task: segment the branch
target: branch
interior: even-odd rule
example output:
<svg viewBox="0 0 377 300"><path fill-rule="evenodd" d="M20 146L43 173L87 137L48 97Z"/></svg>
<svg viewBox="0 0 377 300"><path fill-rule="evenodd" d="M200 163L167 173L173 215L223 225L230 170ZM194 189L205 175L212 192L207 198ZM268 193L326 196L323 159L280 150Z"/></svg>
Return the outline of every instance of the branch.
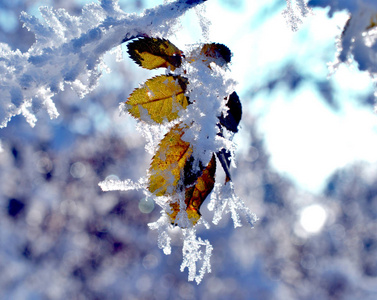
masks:
<svg viewBox="0 0 377 300"><path fill-rule="evenodd" d="M148 9L139 15L126 13L121 10L116 0L101 0L99 4L89 4L84 7L80 17L71 16L63 9L56 10L46 7L41 7L40 10L45 22L42 22L38 19L23 12L21 16L21 20L27 28L35 33L36 42L25 54L18 51L12 51L8 45L0 43L0 128L5 127L12 117L19 114L24 115L29 123L33 126L36 121L35 113L42 107L46 108L51 118L55 118L59 115L51 98L64 88L66 84L70 85L78 94L82 98L96 87L101 74L99 67L106 52L126 41L141 36L158 36L162 37L168 34L174 20L184 14L187 10L207 1L205 0L180 0Z"/></svg>

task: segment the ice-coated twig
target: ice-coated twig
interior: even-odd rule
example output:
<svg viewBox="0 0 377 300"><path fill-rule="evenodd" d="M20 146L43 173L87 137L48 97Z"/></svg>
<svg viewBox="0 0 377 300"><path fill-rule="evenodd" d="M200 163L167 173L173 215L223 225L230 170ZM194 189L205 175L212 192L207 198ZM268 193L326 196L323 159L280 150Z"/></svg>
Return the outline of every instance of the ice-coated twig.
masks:
<svg viewBox="0 0 377 300"><path fill-rule="evenodd" d="M12 117L20 114L24 115L30 125L34 125L36 121L35 113L42 107L46 108L51 118L56 118L58 114L52 97L68 85L75 89L79 96L83 97L95 88L101 75L100 68L104 54L121 43L140 36L165 36L169 31L172 23L186 11L207 0L178 0L148 9L139 15L126 13L121 10L117 0L101 0L99 4L95 3L85 5L80 16L71 16L63 9L54 10L47 7L41 7L40 9L44 22L23 12L20 18L26 28L35 33L36 41L27 52L23 53L18 50L14 51L6 44L0 44L0 128L5 127Z"/></svg>
<svg viewBox="0 0 377 300"><path fill-rule="evenodd" d="M165 212L166 211L161 211L161 216L156 222L150 223L148 225L151 230L158 230L158 247L163 250L164 254L166 255L170 255L171 253L171 246L170 244L171 238L168 233L169 226L170 227L171 227L169 218Z"/></svg>
<svg viewBox="0 0 377 300"><path fill-rule="evenodd" d="M180 269L182 273L186 267L188 270L188 280L191 281L195 280L198 285L203 278L206 273L211 273L211 268L210 259L212 252L213 248L207 239L203 241L200 237L196 237L196 230L193 228L189 228L187 229L183 229L183 237L184 239L182 251L183 255L183 260ZM197 262L202 262L201 268L197 274ZM204 254L201 249L203 245L205 248Z"/></svg>
<svg viewBox="0 0 377 300"><path fill-rule="evenodd" d="M326 8L331 18L336 12L345 11L349 12L349 17L345 24L341 33L337 38L337 48L336 59L333 63L329 64L330 70L330 74L334 73L338 67L342 64L348 65L354 61L360 71L367 71L371 77L375 87L375 97L377 97L377 31L376 21L377 15L377 1L373 0L357 0L359 1L349 0L338 1L330 0L309 0L308 5L312 7L319 7ZM377 110L377 105L374 109Z"/></svg>
<svg viewBox="0 0 377 300"><path fill-rule="evenodd" d="M128 179L123 181L119 180L105 180L97 184L101 187L102 191L119 191L140 190L145 190L146 188L147 182L147 178L142 177L137 181L139 182L133 182L132 180Z"/></svg>

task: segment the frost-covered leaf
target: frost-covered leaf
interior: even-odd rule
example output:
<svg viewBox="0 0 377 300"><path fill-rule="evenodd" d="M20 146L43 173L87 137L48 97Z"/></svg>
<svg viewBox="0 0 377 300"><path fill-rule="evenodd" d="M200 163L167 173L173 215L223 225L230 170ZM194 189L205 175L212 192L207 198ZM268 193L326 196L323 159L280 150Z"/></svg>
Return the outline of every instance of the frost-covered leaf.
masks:
<svg viewBox="0 0 377 300"><path fill-rule="evenodd" d="M150 123L152 119L154 122L161 123L165 121L171 121L178 118L178 113L181 109L185 109L189 103L188 98L184 95L187 88L187 80L180 76L171 76L161 75L150 79L145 82L142 87L135 89L128 99L125 104L128 111L133 117L137 118Z"/></svg>
<svg viewBox="0 0 377 300"><path fill-rule="evenodd" d="M177 124L167 133L160 143L157 151L153 158L149 171L149 183L148 188L150 192L158 196L175 193L177 190L182 189L182 180L184 176L184 169L186 164L189 160L193 151L190 143L182 140L182 135L184 134L184 130Z"/></svg>
<svg viewBox="0 0 377 300"><path fill-rule="evenodd" d="M181 56L182 52L173 44L169 41L164 39L145 37L134 41L128 44L128 52L131 58L138 64L144 68L149 69L154 69L162 67L169 68L174 71L176 67L180 67L182 60Z"/></svg>
<svg viewBox="0 0 377 300"><path fill-rule="evenodd" d="M202 175L199 177L194 185L186 188L185 193L185 201L187 216L192 225L195 225L201 216L199 209L208 196L211 192L213 188L215 183L215 179L216 163L215 155L213 155L211 161L203 171ZM176 218L180 210L180 203L176 202L171 202L170 205L172 212L168 214L172 220L173 223L178 224Z"/></svg>

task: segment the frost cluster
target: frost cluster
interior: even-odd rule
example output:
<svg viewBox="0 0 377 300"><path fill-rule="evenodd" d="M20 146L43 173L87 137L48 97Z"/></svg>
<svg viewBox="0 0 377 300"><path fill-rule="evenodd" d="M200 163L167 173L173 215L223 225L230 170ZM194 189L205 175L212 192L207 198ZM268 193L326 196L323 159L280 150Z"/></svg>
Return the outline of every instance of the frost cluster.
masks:
<svg viewBox="0 0 377 300"><path fill-rule="evenodd" d="M344 27L342 34L339 38L338 43L338 47L337 60L335 66L340 63L349 63L353 60L358 63L358 68L362 71L367 71L375 78L377 71L377 2L372 0L344 1L312 0L308 5L323 7L331 7L328 13L331 17L336 11L346 10L349 12L350 16Z"/></svg>
<svg viewBox="0 0 377 300"><path fill-rule="evenodd" d="M198 51L203 45L192 45L184 52L187 57L181 68L175 70L174 75L184 76L189 81L187 95L192 103L187 108L180 111L178 120L173 122L180 122L185 130L181 140L189 142L193 149L193 158L198 162L207 165L213 154L225 149L233 154L235 146L232 141L233 133L224 133L219 136L219 116L228 113L225 98L234 91L235 83L229 76L229 71L225 64L211 62ZM203 240L195 234L198 226L202 225L209 228L207 221L202 216L197 224L193 226L187 217L184 191L174 195L174 200L181 204L177 217L178 223L182 229L183 239L183 261L181 265L181 272L188 268L188 280L200 283L205 273L211 272L210 263L210 258L212 251L212 246L208 240ZM147 179L143 178L136 182L128 180L105 180L99 184L103 191L125 190L142 190L146 197L155 201L162 209L160 218L155 222L149 224L150 229L158 231L158 245L165 254L171 254L171 236L173 227L171 219L167 213L171 210L169 204L173 201L172 196L156 196L149 192ZM214 212L213 224L217 225L224 214L230 212L234 223L234 227L242 226L240 215L245 216L248 223L253 226L258 218L245 205L241 199L236 196L232 181L225 184L216 183L208 208ZM149 125L144 122L140 122L138 129L148 141L147 151L154 154L161 137L160 132L168 129L169 125L158 125L159 127Z"/></svg>
<svg viewBox="0 0 377 300"><path fill-rule="evenodd" d="M24 53L18 50L14 51L6 44L0 44L0 128L5 127L12 117L22 114L31 126L35 125L37 112L43 107L47 110L51 118L57 118L58 112L52 99L54 95L68 86L74 89L81 98L91 91L97 86L102 70L107 69L102 60L104 54L115 47L126 41L139 36L165 36L170 30L176 19L189 9L205 1L201 0L192 1L184 0L179 0L147 10L142 15L128 14L119 9L118 0L101 0L100 3L93 3L85 5L80 16L71 16L63 9L56 10L46 7L40 7L42 20L24 13L20 17L26 28L35 34L36 41L28 51Z"/></svg>
<svg viewBox="0 0 377 300"><path fill-rule="evenodd" d="M250 210L239 197L235 194L234 189L233 183L231 181L228 185L216 184L213 192L211 197L211 201L208 207L210 211L214 211L213 223L217 225L220 221L225 213L230 213L234 223L234 227L241 227L242 223L240 219L240 214L245 216L248 223L252 226L257 220L256 215L250 211Z"/></svg>
<svg viewBox="0 0 377 300"><path fill-rule="evenodd" d="M307 5L305 1L306 0L286 0L287 6L285 10L284 8L283 15L287 22L293 31L297 31L300 25L303 23L302 18L307 17L309 13L310 15L311 10Z"/></svg>
<svg viewBox="0 0 377 300"><path fill-rule="evenodd" d="M367 71L376 83L377 67L377 1L373 0L310 0L306 5L305 0L295 0L293 5L291 0L287 0L287 7L283 13L287 19L293 30L297 30L298 26L302 23L301 17L305 17L310 12L311 8L320 7L328 9L328 14L331 18L337 12L344 11L348 12L349 18L344 26L341 34L337 39L337 47L338 49L335 62L330 65L330 70L332 74L341 63L349 64L353 62L356 62L360 71Z"/></svg>
<svg viewBox="0 0 377 300"><path fill-rule="evenodd" d="M109 71L102 58L106 52L113 51L119 59L119 46L126 41L142 36L167 37L176 21L185 11L207 0L180 0L172 1L145 11L142 15L128 14L119 9L118 0L100 0L99 2L85 5L80 16L73 16L63 9L55 10L48 7L40 7L41 19L22 13L21 20L26 28L35 34L36 41L27 52L13 51L7 44L0 44L0 128L6 127L12 116L23 115L32 127L37 120L36 113L42 108L46 109L51 118L56 118L59 114L53 100L54 95L68 87L73 88L81 99L96 88L103 71ZM234 90L234 81L229 78L224 66L211 62L207 58L207 62L203 64L201 58L185 64L174 72L188 78L190 85L188 93L194 103L185 111L181 112L180 121L189 128L182 138L193 146L193 156L204 164L208 163L212 154L225 148L232 153L235 147L231 140L232 134L219 136L218 117L222 114L228 114L224 99ZM181 270L188 268L189 280L201 281L205 273L211 271L209 259L212 251L209 241L196 236L196 227L182 229L183 237L183 259ZM156 197L147 192L147 179L141 178L138 182L109 180L100 183L102 190L143 190L147 198L153 198L163 209L161 218L149 227L159 231L158 245L167 254L171 254L169 233L172 226L167 214L169 198L163 197ZM246 208L231 188L225 195L218 195L220 205L213 206L215 215L215 225L228 205L236 226L242 226L237 215ZM146 148L148 152L153 153L164 129L146 125L139 129L149 142ZM209 22L201 17L200 21L204 36L208 29ZM189 52L188 57L198 55L194 46ZM251 226L256 219L252 214L248 214ZM197 223L209 226L204 219ZM201 262L201 269L196 265Z"/></svg>

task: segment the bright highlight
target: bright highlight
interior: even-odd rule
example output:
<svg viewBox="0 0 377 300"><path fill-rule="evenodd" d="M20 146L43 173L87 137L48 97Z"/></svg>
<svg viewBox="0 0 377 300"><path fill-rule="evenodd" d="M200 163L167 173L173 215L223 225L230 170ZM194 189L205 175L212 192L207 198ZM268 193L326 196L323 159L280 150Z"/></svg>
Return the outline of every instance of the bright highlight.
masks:
<svg viewBox="0 0 377 300"><path fill-rule="evenodd" d="M327 213L325 209L320 205L316 204L313 204L303 209L300 216L300 223L304 230L309 233L316 233L320 232L324 225L327 219Z"/></svg>

